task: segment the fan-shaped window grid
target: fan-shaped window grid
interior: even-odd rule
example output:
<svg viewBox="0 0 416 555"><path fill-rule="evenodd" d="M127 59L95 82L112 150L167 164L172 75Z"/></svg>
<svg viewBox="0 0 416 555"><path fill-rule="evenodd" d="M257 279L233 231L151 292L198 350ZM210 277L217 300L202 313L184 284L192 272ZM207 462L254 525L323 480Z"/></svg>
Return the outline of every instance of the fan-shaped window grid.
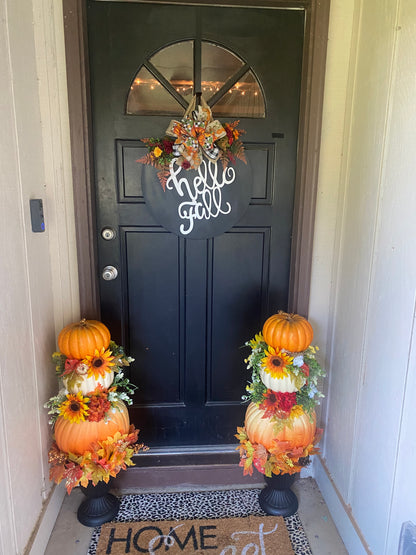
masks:
<svg viewBox="0 0 416 555"><path fill-rule="evenodd" d="M131 85L127 100L126 113L130 115L165 115L180 116L188 105L194 93L194 83L201 82L201 93L212 109L214 116L265 118L265 105L263 93L255 74L245 62L235 54L222 46L202 40L200 47L200 63L195 62L195 49L194 41L182 41L163 48L148 59L141 67L135 76Z"/></svg>

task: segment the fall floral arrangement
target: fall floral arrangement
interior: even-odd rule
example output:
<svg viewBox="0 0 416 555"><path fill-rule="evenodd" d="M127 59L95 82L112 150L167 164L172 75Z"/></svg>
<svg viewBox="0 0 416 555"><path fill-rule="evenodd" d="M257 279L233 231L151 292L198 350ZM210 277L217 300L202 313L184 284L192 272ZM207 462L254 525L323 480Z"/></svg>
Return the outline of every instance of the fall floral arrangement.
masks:
<svg viewBox="0 0 416 555"><path fill-rule="evenodd" d="M251 348L251 353L245 361L252 372L251 379L242 400L250 403L246 411L245 426L237 429L237 438L240 442L240 466L244 467L244 475L253 473L253 466L259 471L269 477L273 474L293 474L299 471L310 462L310 456L317 452L316 446L323 431L316 428L315 408L323 395L318 389L318 379L326 375L316 359L318 347L312 346L313 331L308 321L299 315L280 312L270 317L265 323L262 331L245 344Z"/></svg>
<svg viewBox="0 0 416 555"><path fill-rule="evenodd" d="M245 130L238 129L239 121L222 124L217 120L213 120L211 110L203 99L200 105L196 106L195 97L180 121L172 120L163 138L146 138L140 139L147 145L148 153L137 161L154 167L158 170L157 174L164 191L173 163L185 170L198 169L204 158L214 162L221 160L224 169L229 163L234 164L238 158L246 163L243 142L239 139Z"/></svg>
<svg viewBox="0 0 416 555"><path fill-rule="evenodd" d="M58 483L64 480L69 494L76 485L87 486L90 480L95 486L101 480L107 482L121 470L133 465L132 456L146 447L137 443L139 431L130 424L126 404L132 404L132 396L136 387L124 376L123 367L129 366L134 359L125 355L124 349L111 340L108 328L100 322L85 319L65 327L60 333L58 339L59 352L54 353L52 357L62 387L57 395L50 398L46 405L55 437L49 453L50 479Z"/></svg>

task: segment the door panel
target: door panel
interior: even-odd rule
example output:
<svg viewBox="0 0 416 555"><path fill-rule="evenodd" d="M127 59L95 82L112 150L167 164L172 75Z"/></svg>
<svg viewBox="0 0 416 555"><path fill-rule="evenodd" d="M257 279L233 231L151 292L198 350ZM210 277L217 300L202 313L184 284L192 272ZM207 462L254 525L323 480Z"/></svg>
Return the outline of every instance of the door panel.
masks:
<svg viewBox="0 0 416 555"><path fill-rule="evenodd" d="M235 383L241 383L241 376L243 372L245 352L239 349L247 338L247 323L255 314L261 317L261 308L266 306L267 281L263 278L268 275L268 261L269 229L240 228L240 227L215 239L212 252L211 305L211 322L222 322L222 326L213 326L208 336L211 337L210 354L208 401L232 402L236 400L235 393ZM223 361L227 361L227 372L224 372ZM241 388L240 395L245 391ZM237 347L230 349L231 345Z"/></svg>
<svg viewBox="0 0 416 555"><path fill-rule="evenodd" d="M96 189L97 193L97 230L100 270L109 263L119 269L118 279L108 282L100 280L102 320L110 327L113 336L136 360L131 369L131 378L139 387L131 413L132 422L142 430L141 437L149 446L163 446L231 443L237 426L242 424L245 408L240 402L248 375L244 363L246 352L239 347L258 330L268 314L287 307L297 136L304 16L303 10L246 9L100 2L88 3L88 15ZM126 99L131 82L142 64L153 54L169 44L185 40L208 40L234 52L250 66L262 87L266 105L266 118L241 118L240 127L246 130L245 149L253 174L252 197L246 213L232 230L212 239L191 240L178 237L162 228L148 210L142 192L143 167L135 162L147 151L140 138L163 136L171 117L126 115ZM106 241L100 236L103 227L112 227L116 232L116 240ZM184 109L178 104L178 119ZM221 117L222 122L235 120Z"/></svg>
<svg viewBox="0 0 416 555"><path fill-rule="evenodd" d="M129 228L124 230L125 238L125 260L122 266L125 270L126 282L125 287L126 317L127 321L134 320L135 325L131 327L129 337L131 344L136 346L136 363L133 367L158 368L168 368L170 372L164 372L164 380L155 380L154 374L144 375L139 374L134 380L142 389L142 402L148 403L155 399L161 402L183 402L183 386L181 378L181 341L178 317L183 295L179 288L181 269L183 273L183 254L178 237L163 230ZM160 305L167 308L163 311L154 309L156 296ZM165 268L169 268L169 280ZM150 273L152 280L147 279Z"/></svg>

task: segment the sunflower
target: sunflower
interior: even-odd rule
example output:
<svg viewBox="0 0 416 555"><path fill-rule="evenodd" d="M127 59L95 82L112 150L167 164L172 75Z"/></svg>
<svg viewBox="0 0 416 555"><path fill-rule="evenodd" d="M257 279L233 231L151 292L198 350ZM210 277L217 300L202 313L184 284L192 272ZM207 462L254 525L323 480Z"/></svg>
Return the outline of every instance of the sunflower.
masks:
<svg viewBox="0 0 416 555"><path fill-rule="evenodd" d="M114 357L109 349L107 350L103 347L100 351L96 348L94 355L88 355L83 359L82 363L88 366L88 371L87 376L89 377L93 376L96 379L101 376L104 377L105 373L111 371L114 364Z"/></svg>
<svg viewBox="0 0 416 555"><path fill-rule="evenodd" d="M263 369L274 378L281 379L288 376L287 366L291 365L293 361L293 357L291 357L281 350L277 350L270 346L269 346L268 350L265 350L265 356L262 360Z"/></svg>
<svg viewBox="0 0 416 555"><path fill-rule="evenodd" d="M76 394L70 394L66 395L67 400L62 403L59 410L61 416L68 420L72 423L78 423L84 421L86 416L88 412L88 399L86 396L85 399L80 391Z"/></svg>
<svg viewBox="0 0 416 555"><path fill-rule="evenodd" d="M248 341L247 343L254 351L260 344L260 343L264 342L264 339L262 334L261 332L257 334L255 334L255 337Z"/></svg>

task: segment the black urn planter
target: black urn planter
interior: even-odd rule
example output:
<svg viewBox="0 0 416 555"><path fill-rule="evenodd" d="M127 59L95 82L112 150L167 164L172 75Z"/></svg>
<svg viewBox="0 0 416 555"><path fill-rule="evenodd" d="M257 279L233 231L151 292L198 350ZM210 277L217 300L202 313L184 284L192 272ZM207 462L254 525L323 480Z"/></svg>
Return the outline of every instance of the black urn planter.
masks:
<svg viewBox="0 0 416 555"><path fill-rule="evenodd" d="M277 516L291 516L298 510L298 500L295 494L290 488L293 484L296 478L296 474L274 474L270 477L265 476L266 486L259 494L259 504L263 511L270 515Z"/></svg>
<svg viewBox="0 0 416 555"><path fill-rule="evenodd" d="M91 527L99 526L114 519L118 512L120 504L119 499L109 492L111 485L110 481L107 483L100 481L95 486L90 481L87 487L80 486L87 499L82 502L77 511L77 516L80 523L86 526Z"/></svg>

